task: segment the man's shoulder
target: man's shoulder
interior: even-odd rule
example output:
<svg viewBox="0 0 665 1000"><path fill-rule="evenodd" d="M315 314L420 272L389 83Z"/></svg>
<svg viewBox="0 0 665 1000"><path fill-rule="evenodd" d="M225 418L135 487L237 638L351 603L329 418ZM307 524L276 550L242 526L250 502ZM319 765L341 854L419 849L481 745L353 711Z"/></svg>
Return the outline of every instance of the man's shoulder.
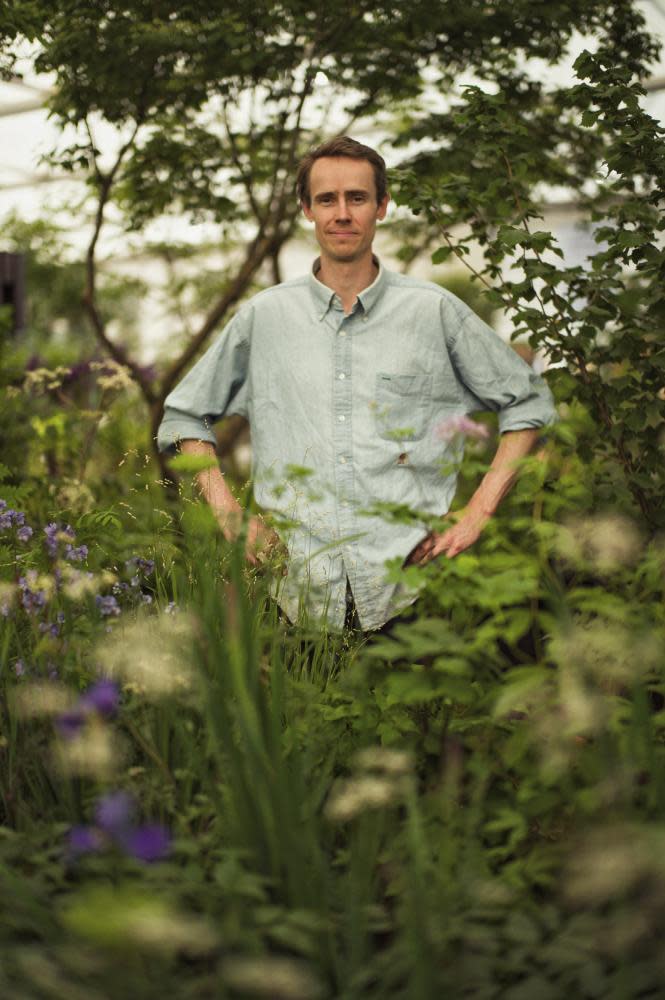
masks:
<svg viewBox="0 0 665 1000"><path fill-rule="evenodd" d="M266 288L256 293L245 305L259 307L260 308L268 304L275 304L275 302L285 299L292 299L307 291L309 280L308 276L304 275Z"/></svg>
<svg viewBox="0 0 665 1000"><path fill-rule="evenodd" d="M456 297L442 286L435 282L406 275L386 269L386 280L389 286L393 288L433 297L440 299L450 300Z"/></svg>
<svg viewBox="0 0 665 1000"><path fill-rule="evenodd" d="M412 295L421 302L431 302L433 306L439 307L442 305L449 308L460 320L468 311L468 307L453 293L441 285L435 282L417 278L397 272L386 270L386 280L389 290L399 294Z"/></svg>

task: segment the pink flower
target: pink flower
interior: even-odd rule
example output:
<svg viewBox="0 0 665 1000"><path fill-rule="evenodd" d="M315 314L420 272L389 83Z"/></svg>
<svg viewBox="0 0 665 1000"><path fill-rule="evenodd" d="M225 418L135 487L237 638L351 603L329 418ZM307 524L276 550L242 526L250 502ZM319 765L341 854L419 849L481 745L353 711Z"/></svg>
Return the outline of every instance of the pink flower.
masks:
<svg viewBox="0 0 665 1000"><path fill-rule="evenodd" d="M479 440L483 440L489 438L489 432L487 427L480 423L474 421L466 415L455 415L443 421L434 428L435 435L441 440L445 442L450 442L458 435L471 437Z"/></svg>

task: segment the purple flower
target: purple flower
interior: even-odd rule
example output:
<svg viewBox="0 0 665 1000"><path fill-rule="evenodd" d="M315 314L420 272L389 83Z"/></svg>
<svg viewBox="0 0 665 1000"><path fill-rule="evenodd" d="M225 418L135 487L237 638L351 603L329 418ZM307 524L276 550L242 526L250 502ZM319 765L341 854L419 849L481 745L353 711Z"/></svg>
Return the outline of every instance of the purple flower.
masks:
<svg viewBox="0 0 665 1000"><path fill-rule="evenodd" d="M136 566L138 573L144 576L149 576L154 570L155 564L153 560L141 558L143 557L134 556L127 560L125 564L126 569L130 570Z"/></svg>
<svg viewBox="0 0 665 1000"><path fill-rule="evenodd" d="M63 526L54 522L50 522L44 529L45 537L45 544L49 555L53 558L57 557L59 541L63 541L70 546L75 540L75 533L70 525Z"/></svg>
<svg viewBox="0 0 665 1000"><path fill-rule="evenodd" d="M26 667L23 659L20 658L16 660L14 667L15 676L19 677L24 675L26 671Z"/></svg>
<svg viewBox="0 0 665 1000"><path fill-rule="evenodd" d="M134 829L124 841L123 845L128 853L138 860L148 863L161 859L168 854L170 847L170 838L167 830L159 824L149 824Z"/></svg>
<svg viewBox="0 0 665 1000"><path fill-rule="evenodd" d="M85 713L79 705L60 714L55 721L55 725L59 734L64 740L71 741L79 734L85 722Z"/></svg>
<svg viewBox="0 0 665 1000"><path fill-rule="evenodd" d="M123 843L125 839L132 832L135 813L135 802L132 796L126 792L121 790L109 793L98 800L95 812L95 823L102 831Z"/></svg>
<svg viewBox="0 0 665 1000"><path fill-rule="evenodd" d="M49 555L54 558L57 553L57 549L58 541L57 543L58 525L51 521L44 529L45 537L46 535L45 542Z"/></svg>
<svg viewBox="0 0 665 1000"><path fill-rule="evenodd" d="M100 716L111 717L116 713L119 701L119 692L118 687L112 680L103 679L90 687L82 696L74 707L60 714L55 721L56 728L62 738L66 740L71 740L78 736L86 721L86 717L92 712L97 712Z"/></svg>
<svg viewBox="0 0 665 1000"><path fill-rule="evenodd" d="M72 562L83 562L83 560L88 558L88 545L80 545L76 548L68 542L65 546L65 559L69 559Z"/></svg>
<svg viewBox="0 0 665 1000"><path fill-rule="evenodd" d="M136 803L132 796L125 791L120 790L103 795L97 802L95 810L94 825L89 827L73 827L69 834L69 855L74 857L97 850L104 846L115 845L138 860L149 863L164 857L170 850L170 839L168 831L160 824L148 824L137 826L135 822Z"/></svg>
<svg viewBox="0 0 665 1000"><path fill-rule="evenodd" d="M120 615L121 611L115 596L111 595L104 596L98 595L95 598L95 602L103 617Z"/></svg>
<svg viewBox="0 0 665 1000"><path fill-rule="evenodd" d="M54 638L58 637L60 630L59 623L49 623L43 622L39 624L39 631L42 633L47 633Z"/></svg>
<svg viewBox="0 0 665 1000"><path fill-rule="evenodd" d="M178 613L179 609L178 605L174 601L170 601L163 610L165 614L173 615Z"/></svg>
<svg viewBox="0 0 665 1000"><path fill-rule="evenodd" d="M35 570L29 570L25 577L20 577L18 581L18 585L21 592L21 603L28 614L32 614L43 609L46 603L46 594L44 590L40 589L33 589L37 579L37 574Z"/></svg>
<svg viewBox="0 0 665 1000"><path fill-rule="evenodd" d="M466 415L457 415L446 419L435 427L434 432L443 442L451 442L457 435L472 437L476 439L487 439L489 435L488 428L484 425L474 421Z"/></svg>
<svg viewBox="0 0 665 1000"><path fill-rule="evenodd" d="M7 502L3 500L0 509L0 531L4 531L9 529L13 526L19 529L17 533L20 541L27 541L32 534L32 529L25 525L25 513L8 507Z"/></svg>
<svg viewBox="0 0 665 1000"><path fill-rule="evenodd" d="M52 623L43 622L39 624L39 631L42 633L48 633L51 637L55 638L59 636L61 630L61 626L65 620L64 612L61 611L56 614L56 621Z"/></svg>
<svg viewBox="0 0 665 1000"><path fill-rule="evenodd" d="M68 836L68 854L72 857L77 857L98 851L103 845L103 837L101 836L100 831L93 827L79 826L75 826L70 829Z"/></svg>
<svg viewBox="0 0 665 1000"><path fill-rule="evenodd" d="M117 711L120 697L118 685L113 681L109 679L102 679L91 686L84 694L81 699L81 705L85 708L97 711L101 716L112 717Z"/></svg>
<svg viewBox="0 0 665 1000"><path fill-rule="evenodd" d="M69 542L65 547L65 558L71 561L77 562L84 561L88 555L88 547L84 544L77 547L72 546Z"/></svg>

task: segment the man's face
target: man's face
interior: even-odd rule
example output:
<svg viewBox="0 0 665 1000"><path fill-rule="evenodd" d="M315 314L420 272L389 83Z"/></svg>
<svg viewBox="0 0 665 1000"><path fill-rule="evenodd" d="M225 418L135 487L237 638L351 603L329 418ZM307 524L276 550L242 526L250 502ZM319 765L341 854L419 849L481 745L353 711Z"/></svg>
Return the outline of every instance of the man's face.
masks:
<svg viewBox="0 0 665 1000"><path fill-rule="evenodd" d="M373 168L368 161L344 157L322 157L313 163L310 173L310 206L303 204L303 211L306 217L315 224L315 234L323 255L334 261L350 263L363 259L371 250L377 220L382 220L387 213L388 195L378 204L376 198L376 188Z"/></svg>

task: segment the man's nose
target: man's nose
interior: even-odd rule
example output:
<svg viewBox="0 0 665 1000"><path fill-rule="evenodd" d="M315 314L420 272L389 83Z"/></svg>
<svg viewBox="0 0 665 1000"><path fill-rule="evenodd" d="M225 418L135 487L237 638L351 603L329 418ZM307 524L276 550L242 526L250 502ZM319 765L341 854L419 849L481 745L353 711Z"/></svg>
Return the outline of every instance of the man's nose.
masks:
<svg viewBox="0 0 665 1000"><path fill-rule="evenodd" d="M337 221L341 221L350 219L350 215L348 205L346 199L342 196L340 196L337 201L336 208L336 213Z"/></svg>

